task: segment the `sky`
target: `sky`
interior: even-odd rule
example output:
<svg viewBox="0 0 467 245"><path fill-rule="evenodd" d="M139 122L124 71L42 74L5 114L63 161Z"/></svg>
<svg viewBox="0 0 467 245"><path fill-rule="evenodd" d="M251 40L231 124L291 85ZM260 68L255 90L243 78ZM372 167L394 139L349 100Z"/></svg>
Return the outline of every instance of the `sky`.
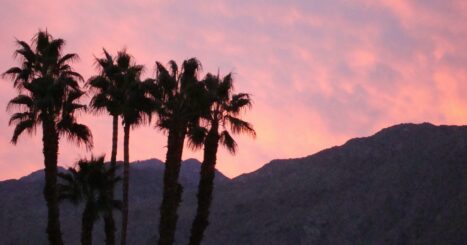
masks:
<svg viewBox="0 0 467 245"><path fill-rule="evenodd" d="M203 64L202 76L208 72L226 74L230 72L234 74L236 92L252 93L253 108L242 117L253 124L258 137L236 136L240 149L234 157L223 149L219 152L217 168L230 178L256 170L273 159L303 157L333 146L342 144L351 138L371 135L383 128L396 124L429 122L436 124L463 125L467 120L467 2L462 0L362 0L244 1L226 0L204 1L146 0L84 0L80 1L62 0L2 0L0 27L0 72L19 64L13 57L16 39L29 41L39 29L46 30L56 38L66 39L65 53L78 53L81 59L72 66L87 79L97 73L94 63L95 57L102 57L102 47L114 54L123 48L133 55L137 63L146 65L144 77L154 77L155 60L165 64L171 59L181 64L185 58L197 57ZM13 127L7 126L10 113L5 110L8 101L16 94L11 81L1 78L0 86L0 180L18 178L43 167L41 133L39 129L34 136L23 135L16 146L10 143ZM82 114L79 121L91 127L94 137L93 151L60 140L59 166L70 167L80 158L103 154L110 156L111 144L111 118L105 114L99 116ZM130 135L130 161L153 158L165 159L166 135L154 128L154 124L135 129ZM183 158L202 158L202 153L185 149ZM122 130L120 130L118 159L122 159Z"/></svg>

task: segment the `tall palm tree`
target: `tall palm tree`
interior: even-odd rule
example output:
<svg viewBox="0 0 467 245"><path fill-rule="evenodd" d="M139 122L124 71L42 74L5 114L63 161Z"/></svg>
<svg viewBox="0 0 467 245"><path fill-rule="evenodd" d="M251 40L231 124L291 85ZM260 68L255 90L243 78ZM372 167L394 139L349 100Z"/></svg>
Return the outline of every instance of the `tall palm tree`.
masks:
<svg viewBox="0 0 467 245"><path fill-rule="evenodd" d="M195 126L199 120L199 115L202 108L206 108L203 104L203 88L198 80L197 75L201 67L200 62L194 57L183 62L181 71L179 71L177 64L173 61L169 61L170 71L164 67L161 63L156 62L156 76L154 97L160 99L160 105L158 109L158 127L168 133L168 140L163 183L164 185L162 202L160 208L159 241L159 245L168 245L173 244L177 220L178 219L177 210L181 201L182 191L182 187L178 181L185 137Z"/></svg>
<svg viewBox="0 0 467 245"><path fill-rule="evenodd" d="M233 90L233 82L231 74L226 75L222 80L218 77L208 73L203 81L208 92L208 97L210 101L210 113L206 116L207 134L204 141L204 156L201 168L197 197L198 201L197 213L191 228L190 245L199 245L202 241L204 232L209 224L208 218L212 200L212 196L214 185L216 158L219 143L227 148L230 153L235 154L237 149L237 144L229 132L228 127L234 133L245 133L254 137L256 134L251 124L239 118L241 112L245 109L251 107L251 100L249 95L244 93L232 94Z"/></svg>
<svg viewBox="0 0 467 245"><path fill-rule="evenodd" d="M60 227L57 185L57 160L60 136L65 136L80 143L84 143L88 148L92 147L92 138L90 130L84 125L77 123L75 117L76 113L85 109L85 106L78 103L79 98L85 93L80 89L79 82L83 80L81 75L73 70L69 63L79 58L76 53L62 55L63 48L65 43L63 39L54 39L48 32L39 31L32 41L32 46L23 41L17 41L19 48L15 51L15 55L20 58L21 62L20 66L11 68L2 75L13 79L13 85L20 94L10 101L7 109L14 107L20 111L11 116L9 124L16 126L11 140L13 144L17 143L19 137L23 132L34 133L37 126L42 125L42 134L45 174L44 196L47 204L48 214L47 232L49 243L53 245L59 245L63 244Z"/></svg>
<svg viewBox="0 0 467 245"><path fill-rule="evenodd" d="M59 185L60 200L69 200L76 205L84 201L85 205L82 218L81 245L92 245L92 233L94 225L100 215L105 216L115 208L120 208L121 202L113 199L108 190L113 190L115 183L121 179L115 176L116 166L107 167L104 163L104 156L97 158L91 157L91 160L80 160L77 164L77 168L69 168L68 173L57 173L63 183Z"/></svg>
<svg viewBox="0 0 467 245"><path fill-rule="evenodd" d="M116 163L118 136L118 129L119 117L122 113L123 95L123 89L122 74L113 57L104 49L104 58L96 58L95 61L99 74L90 78L87 83L91 90L94 94L89 105L96 113L107 112L112 118L112 139L111 166L115 167ZM111 209L107 216L104 217L106 240L107 245L115 245L115 223ZM108 193L113 196L115 191L111 188Z"/></svg>
<svg viewBox="0 0 467 245"><path fill-rule="evenodd" d="M122 93L122 101L121 110L122 122L124 130L124 155L123 178L123 194L122 217L121 244L125 245L126 243L128 221L129 185L129 148L130 128L139 126L146 121L150 121L151 116L155 109L155 106L153 98L149 93L149 89L152 85L154 80L150 79L143 81L140 80L140 76L144 69L144 66L135 64L132 57L124 50L117 54L117 66L121 73Z"/></svg>

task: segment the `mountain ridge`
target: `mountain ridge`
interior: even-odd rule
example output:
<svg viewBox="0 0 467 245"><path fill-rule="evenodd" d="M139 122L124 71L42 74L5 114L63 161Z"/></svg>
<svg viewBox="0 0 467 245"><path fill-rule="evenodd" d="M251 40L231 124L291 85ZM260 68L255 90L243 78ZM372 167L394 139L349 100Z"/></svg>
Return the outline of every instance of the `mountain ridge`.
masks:
<svg viewBox="0 0 467 245"><path fill-rule="evenodd" d="M210 222L204 244L460 244L467 240L467 235L464 231L467 223L467 126L436 126L428 123L418 124L400 124L380 130L371 136L352 139L340 146L332 147L302 158L272 160L256 171L231 179L217 178ZM43 229L45 210L40 185L17 181L22 185L5 185L0 182L0 236L4 244L31 244L19 234L11 231L12 227L20 227L37 241L46 241ZM130 197L130 209L129 244L153 244L157 239L158 208L160 203L163 167L138 169L133 164ZM195 210L198 169L182 168L181 180L184 190L177 233L177 244L186 244ZM69 244L77 244L80 210L63 203L62 215L63 231ZM95 225L95 240L97 244L103 241L102 222Z"/></svg>
<svg viewBox="0 0 467 245"><path fill-rule="evenodd" d="M250 172L240 174L240 175L230 178L225 175L220 171L218 170L221 173L227 178L231 179L235 179L241 176L250 174L260 170L265 167L269 164L279 161L295 160L310 157L320 153L340 147L346 145L346 144L355 142L383 134L389 131L396 131L407 130L411 127L424 127L428 128L439 127L441 128L446 127L467 127L463 125L436 125L428 122L418 123L402 123L394 125L384 128L373 134L369 136L357 137L352 138L346 141L344 144L332 146L318 151L312 154L303 157L299 157L283 158L273 159L263 165L259 168ZM151 158L143 160L135 160L129 164L139 164L139 166L133 166L138 168L145 167L150 167L155 163L159 164L159 163L163 166L164 162L157 158ZM43 171L42 169L38 169L33 171L27 175L16 178L1 180L0 179L0 183L8 181L22 180L23 178L27 178L38 173ZM192 162L201 163L201 161L195 158L188 158L184 160L183 159L182 163ZM58 168L61 170L66 170L66 168L59 166ZM121 164L124 162L119 160L117 163ZM160 167L157 164L156 167Z"/></svg>
<svg viewBox="0 0 467 245"><path fill-rule="evenodd" d="M132 167L136 169L153 168L163 168L164 162L156 158L150 158L145 160L136 160L130 163ZM0 184L9 182L24 181L33 182L38 180L42 177L43 173L43 169L37 169L26 175L18 178L14 178L2 180L0 180ZM200 165L201 163L200 161L194 158L188 158L182 161L182 165L187 165L185 164L191 165L195 164ZM58 171L65 171L68 169L59 165ZM223 172L218 171L224 178L231 179L222 173ZM123 164L123 161L117 161L117 165L120 166ZM110 162L105 162L108 163Z"/></svg>

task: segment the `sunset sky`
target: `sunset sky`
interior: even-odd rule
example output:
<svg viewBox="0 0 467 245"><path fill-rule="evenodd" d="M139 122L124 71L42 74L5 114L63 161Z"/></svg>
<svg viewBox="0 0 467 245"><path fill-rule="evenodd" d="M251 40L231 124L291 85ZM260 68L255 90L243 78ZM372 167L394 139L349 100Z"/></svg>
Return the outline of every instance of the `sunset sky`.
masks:
<svg viewBox="0 0 467 245"><path fill-rule="evenodd" d="M101 56L103 46L113 54L125 46L138 62L146 66L144 77L154 77L154 64L156 60L165 64L172 59L180 63L186 58L197 57L203 64L203 75L208 72L234 73L236 92L245 92L253 94L254 106L244 117L255 125L257 139L237 135L240 151L234 157L222 149L218 158L218 169L230 177L255 170L273 159L303 157L332 146L343 144L350 138L370 135L385 127L404 122L430 122L436 124L467 124L467 0L369 0L237 1L233 0L199 1L146 0L52 1L3 0L0 10L0 72L18 64L19 60L14 60L15 38L29 42L38 29L47 29L54 37L66 39L65 53L74 52L80 54L80 61L73 67L87 79L96 73L93 61L95 56ZM0 180L20 177L43 167L42 145L40 130L33 138L25 134L14 147L10 142L13 128L7 126L10 113L5 111L8 100L16 94L11 81L2 79L0 88ZM149 125L132 131L130 145L130 160L165 159L166 136ZM106 116L83 115L80 121L90 126L94 135L94 154L111 154L111 118ZM91 152L61 140L60 144L59 165L68 167L81 157L90 156ZM195 157L201 160L202 153L185 150L183 158ZM120 138L118 159L122 159L122 138Z"/></svg>

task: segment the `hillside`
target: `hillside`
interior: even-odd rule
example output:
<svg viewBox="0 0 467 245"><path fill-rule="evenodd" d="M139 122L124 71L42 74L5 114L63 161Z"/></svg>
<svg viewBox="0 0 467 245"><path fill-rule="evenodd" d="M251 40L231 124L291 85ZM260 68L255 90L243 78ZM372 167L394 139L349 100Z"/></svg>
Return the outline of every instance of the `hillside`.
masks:
<svg viewBox="0 0 467 245"><path fill-rule="evenodd" d="M273 160L257 171L230 180L218 173L211 224L207 231L205 244L461 244L467 240L467 133L466 126L437 126L426 124L403 124L384 129L370 137L353 139L341 146L331 148L307 157L296 159ZM41 194L42 179L38 177L39 172L21 179L0 182L0 234L1 244L41 244L36 241L45 241L44 227L45 207ZM158 210L160 203L163 166L157 159L132 164L130 202L129 244L154 244L157 232ZM191 160L183 164L182 181L185 188L177 236L177 244L186 244L190 224L194 216L199 163ZM64 205L62 219L67 244L78 244L80 210ZM101 223L96 228L96 244L101 244L103 237Z"/></svg>
<svg viewBox="0 0 467 245"><path fill-rule="evenodd" d="M467 239L467 137L467 127L402 124L383 130L371 137L352 139L342 146L332 148L304 158L273 161L258 171L235 178L230 188L218 195L214 222L209 230L208 241L212 244L220 244L224 242L231 244L463 244Z"/></svg>

